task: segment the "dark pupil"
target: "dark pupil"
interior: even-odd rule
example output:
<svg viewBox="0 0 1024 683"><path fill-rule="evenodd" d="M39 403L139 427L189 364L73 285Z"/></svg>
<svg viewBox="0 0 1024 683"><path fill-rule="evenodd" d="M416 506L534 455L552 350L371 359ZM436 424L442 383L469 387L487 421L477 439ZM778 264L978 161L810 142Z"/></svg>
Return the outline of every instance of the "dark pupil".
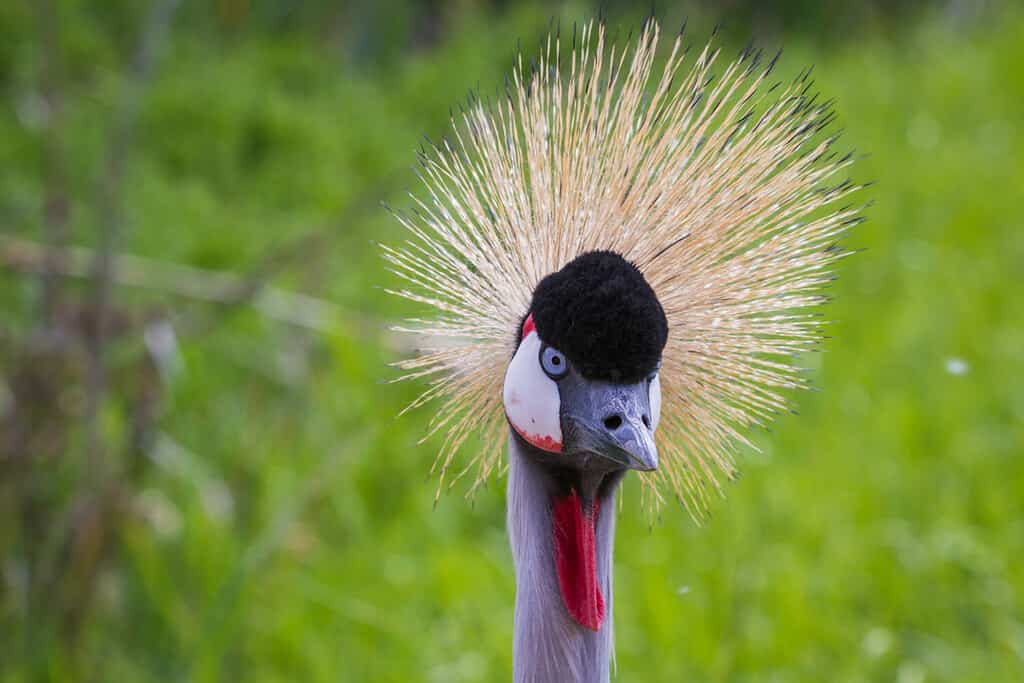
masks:
<svg viewBox="0 0 1024 683"><path fill-rule="evenodd" d="M556 366L560 365L561 363L561 359L557 356L553 356L551 360L552 364Z"/></svg>

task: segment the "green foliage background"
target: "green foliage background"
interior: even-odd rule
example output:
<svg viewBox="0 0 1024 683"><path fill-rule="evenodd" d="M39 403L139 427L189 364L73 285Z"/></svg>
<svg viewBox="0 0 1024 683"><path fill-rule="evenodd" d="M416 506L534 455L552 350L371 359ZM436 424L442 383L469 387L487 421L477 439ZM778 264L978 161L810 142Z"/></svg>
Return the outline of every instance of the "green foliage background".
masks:
<svg viewBox="0 0 1024 683"><path fill-rule="evenodd" d="M8 452L0 477L0 680L480 681L509 679L513 575L503 527L503 482L495 482L468 505L457 488L433 509L434 481L427 475L437 442L418 445L430 409L395 418L422 386L384 384L402 350L386 325L411 309L381 291L390 282L374 242L401 238L379 200L402 205L420 138L443 136L450 110L472 86L492 90L509 70L519 38L528 51L555 16L565 24L593 13L588 5L350 3L184 2L140 102L140 112L122 189L125 229L117 251L208 269L244 272L294 237L332 225L316 248L274 275L273 285L327 299L340 309L325 333L313 334L244 308L228 311L158 291L118 287L116 304L141 316L200 312L216 321L203 335L182 336L171 369L161 372L152 434L141 449L118 449L135 407L137 337L119 338L109 355L114 381L99 418L110 469L131 473L87 601L70 589L32 592L34 557L54 531L25 524L30 510L69 510L85 472L79 408L65 410L61 445L55 453ZM952 3L810 16L795 3L769 9L690 7L697 41L734 9L726 41L760 35L767 46L784 44L783 75L815 63L818 85L836 104L846 145L869 152L855 175L876 181L867 221L847 243L866 250L843 264L827 316L835 320L825 352L804 359L821 391L793 396L798 410L755 438L763 452L740 454L742 472L703 527L671 508L652 529L638 508L635 482L626 486L617 539L616 620L619 681L1024 681L1024 229L1024 13L1010 6ZM73 245L91 246L105 217L97 208L97 188L146 3L58 1L65 102L62 114ZM40 114L38 18L28 1L0 3L0 238L41 239L48 129ZM39 279L7 264L0 271L0 413L22 398L13 387L36 322ZM61 383L60 405L81 405L82 382ZM632 10L612 3L610 22L634 26ZM68 296L88 300L89 280L69 280ZM81 601L69 627L63 602ZM664 11L670 25L683 10Z"/></svg>

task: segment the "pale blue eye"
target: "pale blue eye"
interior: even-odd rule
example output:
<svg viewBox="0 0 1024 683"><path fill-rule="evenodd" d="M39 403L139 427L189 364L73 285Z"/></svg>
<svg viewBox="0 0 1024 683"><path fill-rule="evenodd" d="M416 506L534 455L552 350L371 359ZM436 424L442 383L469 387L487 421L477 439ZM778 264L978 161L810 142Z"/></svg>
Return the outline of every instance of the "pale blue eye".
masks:
<svg viewBox="0 0 1024 683"><path fill-rule="evenodd" d="M540 357L540 361L543 371L552 379L557 380L562 378L568 373L568 363L564 355L560 352L552 347L546 345L541 348Z"/></svg>

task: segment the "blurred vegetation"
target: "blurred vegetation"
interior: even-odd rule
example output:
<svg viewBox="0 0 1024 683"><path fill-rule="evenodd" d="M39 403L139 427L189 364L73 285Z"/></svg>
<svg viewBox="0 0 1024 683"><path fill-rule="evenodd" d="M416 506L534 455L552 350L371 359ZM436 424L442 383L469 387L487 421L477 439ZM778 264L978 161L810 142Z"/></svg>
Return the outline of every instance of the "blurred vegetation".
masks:
<svg viewBox="0 0 1024 683"><path fill-rule="evenodd" d="M443 136L450 107L477 85L486 93L508 72L517 44L536 44L553 18L550 8L506 2L330 2L14 0L0 4L0 606L0 680L220 680L475 681L507 679L510 672L513 574L504 534L502 481L465 505L457 489L433 511L429 463L436 444L417 445L430 410L394 418L420 388L393 384L387 363L409 351L386 327L410 309L381 291L389 281L374 242L400 238L379 200L402 204L421 136ZM690 14L698 37L725 18L727 41L753 36L787 47L781 68L791 74L812 62L825 95L836 98L847 145L871 152L856 172L877 182L870 219L849 241L867 250L844 264L829 317L836 319L827 352L806 359L822 392L793 397L801 410L756 439L764 452L741 455L744 479L730 486L711 523L698 528L678 509L650 530L627 484L617 543L616 626L620 678L650 681L1020 681L1024 676L1024 305L1022 203L1024 140L1024 12L998 3L708 2L660 11L669 26ZM646 11L612 1L605 12L627 29ZM574 3L554 12L563 24L594 14L588 3Z"/></svg>

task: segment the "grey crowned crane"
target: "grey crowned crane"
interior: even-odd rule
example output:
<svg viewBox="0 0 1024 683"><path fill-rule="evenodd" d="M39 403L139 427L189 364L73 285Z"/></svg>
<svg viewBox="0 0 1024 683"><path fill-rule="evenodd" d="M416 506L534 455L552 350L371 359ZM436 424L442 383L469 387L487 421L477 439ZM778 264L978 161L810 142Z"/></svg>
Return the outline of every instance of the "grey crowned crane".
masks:
<svg viewBox="0 0 1024 683"><path fill-rule="evenodd" d="M534 68L524 68L521 56L503 96L490 103L472 99L453 123L452 137L420 156L425 191L413 212L396 214L409 237L401 246L383 246L391 268L407 283L394 293L434 309L434 315L397 327L418 336L419 356L399 363L407 378L427 378L428 389L410 408L441 400L429 433L446 435L435 465L444 484L476 470L476 486L496 474L508 473L508 528L516 573L513 680L521 683L608 682L613 648L612 562L617 488L630 470L639 471L641 501L651 512L671 496L698 517L733 469L731 452L746 441L743 429L763 424L787 405L782 391L805 383L789 359L819 343L821 321L808 309L821 304L830 266L847 253L834 243L859 219L860 208L839 203L859 187L839 177L852 159L832 152L835 137L822 132L833 118L828 105L815 101L807 71L786 85L770 81L774 60L762 65L759 53L747 49L712 78L720 52L709 43L690 61L680 33L656 68L660 29L650 21L626 50L609 43L602 23L585 24L564 54L560 37L550 35ZM457 453L477 445L476 457L452 471Z"/></svg>

